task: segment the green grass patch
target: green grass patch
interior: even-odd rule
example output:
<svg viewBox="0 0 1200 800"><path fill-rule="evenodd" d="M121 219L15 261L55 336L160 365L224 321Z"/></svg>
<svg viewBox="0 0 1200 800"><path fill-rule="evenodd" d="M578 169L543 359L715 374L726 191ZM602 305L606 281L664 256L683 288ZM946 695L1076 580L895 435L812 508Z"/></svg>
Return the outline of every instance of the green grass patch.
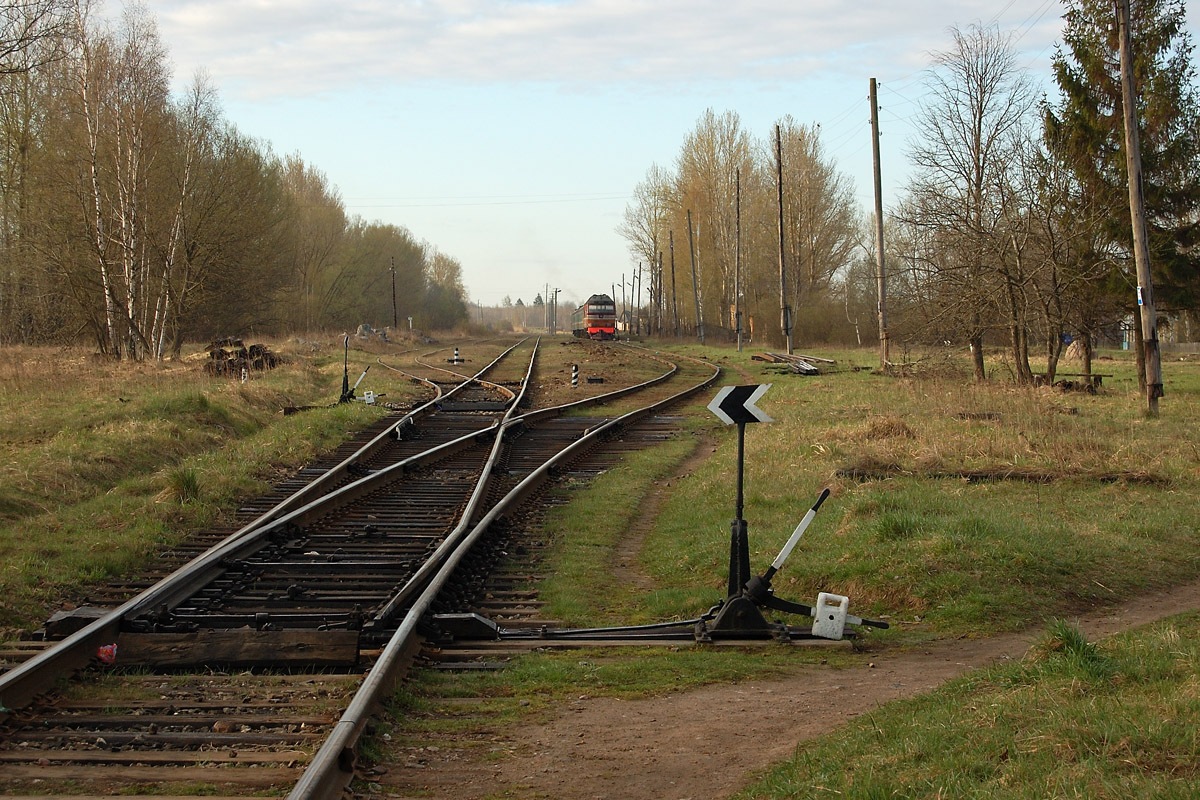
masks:
<svg viewBox="0 0 1200 800"><path fill-rule="evenodd" d="M1130 359L1107 361L1096 369L1117 374L1097 396L1018 388L999 380L981 387L954 374L900 379L847 370L812 378L774 374L746 354L691 346L678 349L725 364L727 383L772 382L762 404L778 421L746 428L745 508L755 573L764 570L823 487L834 493L774 583L778 596L811 604L822 590L848 595L854 613L891 620L892 631L869 633L884 640L1019 630L1052 615L1070 615L1200 576L1200 495L1195 490L1200 471L1200 364L1181 364L1171 376L1171 409L1152 420L1142 415ZM708 395L687 405L688 434L655 449L634 455L550 515L546 526L556 547L543 590L548 615L575 625L631 624L693 618L724 597L736 485L736 429L720 425L705 408ZM711 458L672 484L653 520L643 521L645 501L691 451L702 431L719 445ZM613 569L630 534L644 538L632 553L654 589L639 590ZM860 481L841 476L847 465L889 465L888 477ZM994 476L991 481L954 477L972 469ZM833 354L845 366L864 353Z"/></svg>
<svg viewBox="0 0 1200 800"><path fill-rule="evenodd" d="M1000 382L982 387L944 378L900 379L849 371L809 378L773 375L743 356L740 369L774 385L760 404L778 421L746 427L745 504L754 572L763 572L824 486L833 492L773 585L779 597L812 604L821 590L848 595L852 613L893 621L891 632L870 632L871 638L914 638L1019 630L1054 615L1064 616L1134 598L1140 593L1200 576L1200 450L1200 383L1194 363L1179 367L1170 407L1156 420L1143 417L1138 398L1111 379L1098 396L1016 388ZM724 597L729 557L729 526L736 508L736 429L719 425L699 404L694 429L707 428L719 446L709 459L677 482L646 532L639 562L657 586L648 596L609 585L615 542L639 515L641 499L680 456L663 449L663 463L646 454L625 473L615 470L574 501L554 527L561 557L547 572L571 574L562 586L584 585L579 591L553 589L550 612L568 619L641 622L693 617ZM863 463L893 465L889 478L860 481L839 476L843 467ZM952 476L980 468L995 478L981 481ZM1128 367L1116 361L1103 371L1125 372ZM576 553L588 554L582 566L571 565ZM748 383L743 373L727 382Z"/></svg>
<svg viewBox="0 0 1200 800"><path fill-rule="evenodd" d="M60 602L81 592L86 585L135 572L149 557L197 529L222 523L241 501L262 492L287 473L301 467L377 417L381 410L357 404L334 406L340 385L341 351L287 358L273 371L254 375L247 383L205 375L198 361L157 364L100 364L71 351L24 351L15 347L0 356L0 374L12 380L0 393L0 585L0 629L36 627ZM413 389L399 379L388 394L400 400ZM302 414L284 416L283 407L324 405ZM352 351L356 364L373 362L376 356ZM55 381L44 381L44 364L54 364Z"/></svg>
<svg viewBox="0 0 1200 800"><path fill-rule="evenodd" d="M794 757L736 796L739 800L832 797L866 798L899 797L1024 798L1064 797L1115 798L1137 797L1192 798L1200 787L1200 743L1195 735L1200 717L1200 616L1189 614L1096 644L1087 642L1076 628L1055 622L1022 663L980 671L915 700L894 702L824 737L801 745Z"/></svg>
<svg viewBox="0 0 1200 800"><path fill-rule="evenodd" d="M100 482L95 495L0 526L0 589L8 600L0 612L0 626L28 626L39 622L56 602L80 591L85 585L130 573L155 553L179 541L190 531L222 523L242 499L263 493L273 482L344 440L346 436L378 415L364 406L347 405L281 418L243 439L229 438L206 444L178 461L170 458L160 470L125 477L110 485Z"/></svg>
<svg viewBox="0 0 1200 800"><path fill-rule="evenodd" d="M654 448L629 454L620 465L600 476L586 489L572 492L572 503L555 507L548 516L544 529L554 546L549 561L554 565L540 587L542 599L548 604L546 612L572 626L597 626L617 623L634 624L658 621L654 615L665 611L676 615L681 607L673 591L668 599L658 597L657 589L649 596L630 582L620 580L616 569L617 549L627 537L645 534L638 531L643 500L656 483L667 481L678 464L696 448L696 438L684 435Z"/></svg>

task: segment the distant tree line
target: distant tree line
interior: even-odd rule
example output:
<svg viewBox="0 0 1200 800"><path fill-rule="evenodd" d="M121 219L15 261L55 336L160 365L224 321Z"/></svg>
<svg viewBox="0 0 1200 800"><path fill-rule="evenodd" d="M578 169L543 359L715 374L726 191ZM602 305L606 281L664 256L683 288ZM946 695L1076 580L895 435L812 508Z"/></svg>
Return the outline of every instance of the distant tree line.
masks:
<svg viewBox="0 0 1200 800"><path fill-rule="evenodd" d="M197 75L182 96L172 96L168 55L151 16L140 6L130 5L116 24L93 17L88 0L2 0L0 39L0 343L43 343L87 339L112 358L142 360L178 355L184 343L228 335L301 333L349 329L364 321L380 328L411 317L418 328L450 328L467 318L460 264L403 228L349 216L336 190L323 173L297 155L278 156L223 118L215 90L203 75Z"/></svg>
<svg viewBox="0 0 1200 800"><path fill-rule="evenodd" d="M1080 340L1089 359L1094 343L1127 321L1140 337L1126 174L1116 20L1109 0L1067 0L1063 41L1052 59L1058 98L1041 97L1014 53L1014 38L989 25L950 30L950 46L933 57L908 154L912 167L910 183L886 220L884 237L890 335L903 344L970 346L978 379L984 379L984 346L1005 348L1018 381L1032 381L1031 353L1046 364L1052 377L1066 341ZM874 231L851 197L851 187L822 153L818 129L784 117L768 140L756 140L742 129L736 114L709 111L685 141L672 171L653 166L626 211L622 232L642 270L649 300L642 313L656 332L728 331L734 326L735 278L756 343L782 344L785 305L791 309L793 334L799 342L874 341L877 303ZM1156 302L1163 317L1179 327L1195 325L1200 292L1200 119L1192 47L1182 0L1140 0L1132 4L1131 32L1146 206ZM782 154L782 183L778 179L777 152Z"/></svg>
<svg viewBox="0 0 1200 800"><path fill-rule="evenodd" d="M737 297L741 297L742 329L760 341L779 341L782 329L782 308L775 135L761 141L744 129L737 113L708 110L685 141L673 172L654 165L636 189L620 230L641 266L630 294L643 300L647 331L669 334L698 331L714 337L727 336L736 326ZM784 155L782 173L784 204L784 281L793 324L815 338L829 325L830 301L838 278L859 258L862 230L851 184L823 154L817 129L786 117L776 127Z"/></svg>

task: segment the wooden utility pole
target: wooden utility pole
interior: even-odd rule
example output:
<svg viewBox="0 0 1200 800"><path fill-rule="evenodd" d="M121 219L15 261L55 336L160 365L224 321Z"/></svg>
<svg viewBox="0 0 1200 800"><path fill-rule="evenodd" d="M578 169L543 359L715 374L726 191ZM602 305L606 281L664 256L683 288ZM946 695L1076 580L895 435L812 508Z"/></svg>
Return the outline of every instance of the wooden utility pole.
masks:
<svg viewBox="0 0 1200 800"><path fill-rule="evenodd" d="M1158 415L1158 398L1164 396L1160 356L1145 217L1139 135L1136 116L1136 96L1133 74L1129 8L1128 0L1116 0L1119 35L1120 58L1129 199L1137 280L1137 296L1143 337L1147 412L1154 417Z"/></svg>
<svg viewBox="0 0 1200 800"><path fill-rule="evenodd" d="M626 300L626 285L625 274L622 273L622 307L621 318L625 324L626 335L632 333L629 324L628 304Z"/></svg>
<svg viewBox="0 0 1200 800"><path fill-rule="evenodd" d="M676 283L675 256L675 250L673 240L673 230L669 230L669 237L670 266L671 282L671 298L673 321L674 335L678 338L680 334L680 322L678 309Z"/></svg>
<svg viewBox="0 0 1200 800"><path fill-rule="evenodd" d="M786 343L786 351L789 355L793 353L793 348L791 332L791 310L787 300L785 258L785 246L783 172L781 127L777 123L775 131L776 135L777 187L780 291L781 301L781 325Z"/></svg>
<svg viewBox="0 0 1200 800"><path fill-rule="evenodd" d="M643 279L643 263L638 261L638 266L632 280L631 293L634 302L635 330L639 337L642 333L640 325L641 319L641 298Z"/></svg>
<svg viewBox="0 0 1200 800"><path fill-rule="evenodd" d="M737 351L742 352L742 316L740 300L741 294L740 284L741 262L741 227L740 204L741 193L740 184L740 166L735 173L736 190L735 197L735 272L735 328L737 340Z"/></svg>
<svg viewBox="0 0 1200 800"><path fill-rule="evenodd" d="M704 330L700 304L695 250L691 210L687 209L688 236L692 275L693 290L698 339L701 344L705 343Z"/></svg>
<svg viewBox="0 0 1200 800"><path fill-rule="evenodd" d="M638 314L638 327L639 335L644 333L640 327L641 317L640 311L642 302L642 293L644 288L645 266L639 261L637 291L637 303L636 307Z"/></svg>
<svg viewBox="0 0 1200 800"><path fill-rule="evenodd" d="M869 84L870 113L872 137L876 248L877 310L880 348L880 371L888 371L890 364L889 341L886 311L886 283L882 192L881 175L881 165L879 141L880 137L878 120L877 85L875 78L871 78Z"/></svg>
<svg viewBox="0 0 1200 800"><path fill-rule="evenodd" d="M656 323L655 332L661 337L664 327L663 319L665 311L664 307L663 284L663 255L660 248L657 252L657 268L655 273L657 280L656 299L655 303L656 315Z"/></svg>
<svg viewBox="0 0 1200 800"><path fill-rule="evenodd" d="M396 291L396 285L395 262L394 255L390 259L391 284L392 292L393 320L393 330L398 330L398 315Z"/></svg>

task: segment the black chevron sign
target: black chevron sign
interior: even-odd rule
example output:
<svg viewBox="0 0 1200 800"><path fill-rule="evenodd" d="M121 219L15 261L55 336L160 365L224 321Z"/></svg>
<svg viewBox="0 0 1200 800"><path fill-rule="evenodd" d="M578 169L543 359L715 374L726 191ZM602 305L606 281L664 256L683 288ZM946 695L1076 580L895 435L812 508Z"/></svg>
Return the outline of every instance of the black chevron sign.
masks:
<svg viewBox="0 0 1200 800"><path fill-rule="evenodd" d="M774 420L755 405L772 384L757 385L729 386L721 389L707 407L711 411L726 424L742 424L756 422L773 422Z"/></svg>

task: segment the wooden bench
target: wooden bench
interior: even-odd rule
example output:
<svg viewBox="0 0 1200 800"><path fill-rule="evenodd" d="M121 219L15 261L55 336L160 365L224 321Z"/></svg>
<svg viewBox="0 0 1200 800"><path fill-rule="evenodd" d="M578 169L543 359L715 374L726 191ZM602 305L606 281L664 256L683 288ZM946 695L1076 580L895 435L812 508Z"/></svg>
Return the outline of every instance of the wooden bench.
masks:
<svg viewBox="0 0 1200 800"><path fill-rule="evenodd" d="M1103 383L1103 379L1114 377L1114 374L1096 373L1071 373L1055 372L1055 383L1057 383L1059 378L1081 378L1086 385L1093 389L1100 388ZM1046 375L1043 373L1034 373L1034 379L1035 385L1042 386L1047 385Z"/></svg>

